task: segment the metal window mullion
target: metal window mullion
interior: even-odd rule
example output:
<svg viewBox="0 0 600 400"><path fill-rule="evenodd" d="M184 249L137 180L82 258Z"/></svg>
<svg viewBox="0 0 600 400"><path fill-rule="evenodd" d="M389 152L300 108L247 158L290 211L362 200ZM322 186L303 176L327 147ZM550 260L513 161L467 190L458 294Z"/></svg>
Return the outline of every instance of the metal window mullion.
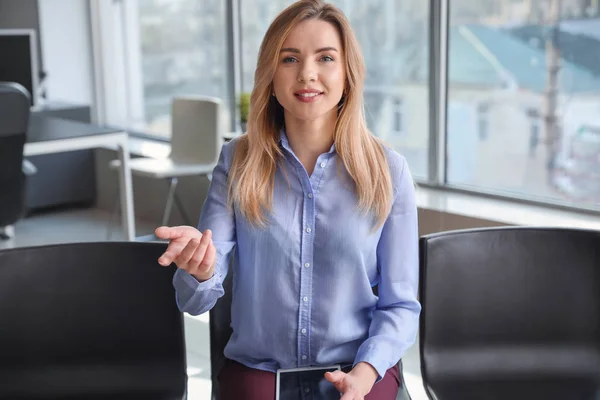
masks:
<svg viewBox="0 0 600 400"><path fill-rule="evenodd" d="M429 132L428 171L428 181L435 185L443 185L446 181L446 129L447 89L448 19L449 0L430 0L429 27Z"/></svg>
<svg viewBox="0 0 600 400"><path fill-rule="evenodd" d="M237 100L242 91L241 84L241 52L240 33L241 29L240 10L240 0L226 0L226 32L227 62L228 98L230 114L231 131L240 132L240 112L237 105Z"/></svg>

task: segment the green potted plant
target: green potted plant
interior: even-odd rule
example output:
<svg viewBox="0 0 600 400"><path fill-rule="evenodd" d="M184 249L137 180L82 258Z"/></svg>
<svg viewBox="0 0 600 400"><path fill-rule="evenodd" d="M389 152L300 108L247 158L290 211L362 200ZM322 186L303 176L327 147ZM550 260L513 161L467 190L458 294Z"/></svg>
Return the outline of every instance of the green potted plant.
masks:
<svg viewBox="0 0 600 400"><path fill-rule="evenodd" d="M247 127L248 117L250 106L250 93L246 92L241 93L238 106L239 106L240 116L241 128L244 133L247 131Z"/></svg>

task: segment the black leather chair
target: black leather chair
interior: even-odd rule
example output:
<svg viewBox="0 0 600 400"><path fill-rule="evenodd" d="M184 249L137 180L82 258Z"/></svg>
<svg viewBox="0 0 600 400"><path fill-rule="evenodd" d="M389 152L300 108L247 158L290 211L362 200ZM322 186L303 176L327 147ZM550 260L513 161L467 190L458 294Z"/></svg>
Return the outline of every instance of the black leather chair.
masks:
<svg viewBox="0 0 600 400"><path fill-rule="evenodd" d="M67 244L0 250L0 399L110 399L181 400L187 397L187 380L183 318L176 305L172 277L176 267L159 267L157 260L167 246L161 243L106 242Z"/></svg>
<svg viewBox="0 0 600 400"><path fill-rule="evenodd" d="M0 188L0 237L13 237L14 229L12 225L20 219L24 212L25 198L25 175L35 173L35 169L31 163L24 163L23 153L30 112L30 96L26 89L21 85L9 82L0 82Z"/></svg>
<svg viewBox="0 0 600 400"><path fill-rule="evenodd" d="M232 333L231 322L232 289L233 277L233 267L230 267L229 272L223 283L224 294L210 311L209 317L211 364L212 400L219 400L218 375L225 362L224 351L226 345ZM402 372L402 361L398 365L400 370L401 386L396 400L410 400L411 398L406 388ZM374 288L375 292L378 289Z"/></svg>
<svg viewBox="0 0 600 400"><path fill-rule="evenodd" d="M224 349L232 334L231 321L232 288L233 278L233 267L231 266L228 274L223 282L224 294L216 303L210 311L209 316L210 346L212 393L212 400L219 400L218 375L225 362Z"/></svg>
<svg viewBox="0 0 600 400"><path fill-rule="evenodd" d="M509 227L449 232L425 236L420 239L421 273L421 301L423 306L420 335L420 352L424 385L430 398L439 400L502 399L586 400L597 399L600 394L600 231L520 227Z"/></svg>

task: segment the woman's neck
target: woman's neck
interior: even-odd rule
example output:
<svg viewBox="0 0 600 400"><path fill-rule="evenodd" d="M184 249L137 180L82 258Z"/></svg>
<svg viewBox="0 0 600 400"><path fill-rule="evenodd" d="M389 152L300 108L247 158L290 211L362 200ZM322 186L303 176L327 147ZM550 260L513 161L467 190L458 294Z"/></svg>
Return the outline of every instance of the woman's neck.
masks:
<svg viewBox="0 0 600 400"><path fill-rule="evenodd" d="M291 148L295 154L304 166L310 176L319 155L329 151L334 141L334 131L336 122L336 118L321 118L313 121L299 120L293 117L287 116L285 117L286 134Z"/></svg>

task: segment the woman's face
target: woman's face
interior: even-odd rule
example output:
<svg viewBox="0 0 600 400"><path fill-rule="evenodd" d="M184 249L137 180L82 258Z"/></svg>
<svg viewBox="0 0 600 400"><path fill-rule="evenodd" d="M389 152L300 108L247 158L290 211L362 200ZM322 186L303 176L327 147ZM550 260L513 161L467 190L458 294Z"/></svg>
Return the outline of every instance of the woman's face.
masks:
<svg viewBox="0 0 600 400"><path fill-rule="evenodd" d="M337 118L337 108L344 91L346 76L344 57L340 35L335 27L330 23L320 20L308 20L300 23L292 30L282 46L273 83L275 96L286 112L286 118L291 116L301 120L312 121L325 117L332 117Z"/></svg>

